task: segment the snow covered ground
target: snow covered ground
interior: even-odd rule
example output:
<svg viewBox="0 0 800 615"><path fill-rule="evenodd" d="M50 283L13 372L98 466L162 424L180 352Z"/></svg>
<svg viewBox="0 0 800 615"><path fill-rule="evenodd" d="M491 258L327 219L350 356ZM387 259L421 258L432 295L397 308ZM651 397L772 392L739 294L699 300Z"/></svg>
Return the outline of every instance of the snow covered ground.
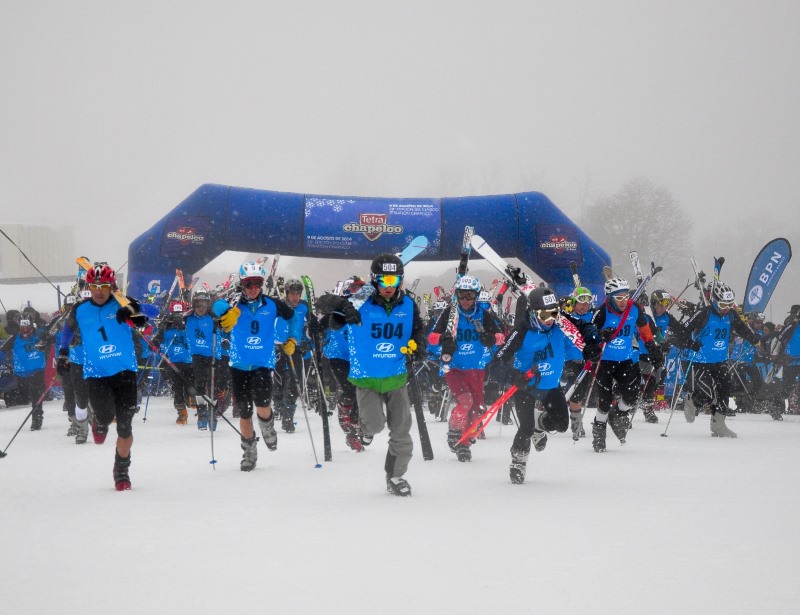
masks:
<svg viewBox="0 0 800 615"><path fill-rule="evenodd" d="M428 419L436 460L424 462L418 449L407 476L415 494L405 500L385 493L382 467L386 444L382 433L364 454L346 450L339 426L333 421L333 460L317 470L302 413L296 434L279 436L279 451L271 453L260 443L258 468L252 473L239 472L239 437L223 422L215 435L216 470L212 468L209 433L174 425L174 411L166 398L152 398L146 423L135 417L131 492L115 493L112 480L113 436L103 445L76 446L66 435L67 421L58 401L46 403L44 429L34 434L26 426L0 461L1 525L0 593L3 613L219 614L243 612L348 614L366 611L376 613L798 613L800 541L796 528L800 499L800 418L774 422L768 416L745 415L729 421L740 437L735 440L710 438L707 416L690 425L677 413L664 439L665 415L657 426L637 420L624 448L609 434L609 453L593 454L588 438L574 445L568 434L551 435L545 452L531 454L527 483L513 486L508 479L509 448L514 429L493 423L469 464L458 463L445 447L445 424ZM0 445L4 448L30 408L0 409ZM318 455L322 456L321 421L314 414L310 419Z"/></svg>

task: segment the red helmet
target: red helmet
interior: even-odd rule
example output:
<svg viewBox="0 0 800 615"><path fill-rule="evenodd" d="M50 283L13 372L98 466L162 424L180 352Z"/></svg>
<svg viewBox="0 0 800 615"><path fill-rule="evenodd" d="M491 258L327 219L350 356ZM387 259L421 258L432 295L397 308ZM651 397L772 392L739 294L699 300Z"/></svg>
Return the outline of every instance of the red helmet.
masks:
<svg viewBox="0 0 800 615"><path fill-rule="evenodd" d="M86 282L90 284L110 284L114 285L116 282L114 270L106 263L96 265L91 269L88 270L86 274Z"/></svg>

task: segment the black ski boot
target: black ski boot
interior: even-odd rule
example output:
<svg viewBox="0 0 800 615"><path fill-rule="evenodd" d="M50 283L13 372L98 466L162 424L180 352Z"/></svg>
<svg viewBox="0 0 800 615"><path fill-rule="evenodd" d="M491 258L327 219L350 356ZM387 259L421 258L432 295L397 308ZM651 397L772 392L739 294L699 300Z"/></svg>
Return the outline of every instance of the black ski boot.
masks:
<svg viewBox="0 0 800 615"><path fill-rule="evenodd" d="M294 417L296 408L296 404L288 404L283 410L281 414L281 425L284 432L289 433L295 433L295 426Z"/></svg>
<svg viewBox="0 0 800 615"><path fill-rule="evenodd" d="M606 451L606 430L607 422L598 422L596 419L592 424L592 445L595 452L601 453Z"/></svg>
<svg viewBox="0 0 800 615"><path fill-rule="evenodd" d="M470 462L472 457L471 453L471 449L468 445L464 444L456 445L455 451L457 458L459 462Z"/></svg>
<svg viewBox="0 0 800 615"><path fill-rule="evenodd" d="M43 422L43 408L39 407L34 409L32 413L30 431L36 431L41 430Z"/></svg>
<svg viewBox="0 0 800 615"><path fill-rule="evenodd" d="M450 428L447 434L447 443L449 448L452 453L457 453L457 444L460 439L462 435L461 430Z"/></svg>
<svg viewBox="0 0 800 615"><path fill-rule="evenodd" d="M610 413L608 422L610 425L613 432L622 445L626 443L626 435L630 425L628 412L615 409L612 409Z"/></svg>
<svg viewBox="0 0 800 615"><path fill-rule="evenodd" d="M512 448L511 451L512 459L509 470L510 479L513 484L523 484L525 480L526 470L526 464L530 451L522 451Z"/></svg>
<svg viewBox="0 0 800 615"><path fill-rule="evenodd" d="M118 452L115 451L115 461L113 469L113 476L115 483L115 489L119 491L131 490L131 484L129 476L129 469L131 461L130 455L126 458L121 457Z"/></svg>

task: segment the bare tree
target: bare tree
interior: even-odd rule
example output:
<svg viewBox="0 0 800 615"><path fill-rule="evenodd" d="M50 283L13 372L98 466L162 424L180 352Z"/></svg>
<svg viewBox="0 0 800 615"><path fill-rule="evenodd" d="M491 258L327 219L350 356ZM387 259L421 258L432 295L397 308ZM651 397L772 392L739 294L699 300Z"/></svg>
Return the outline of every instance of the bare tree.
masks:
<svg viewBox="0 0 800 615"><path fill-rule="evenodd" d="M631 277L629 253L634 250L638 252L646 274L647 264L651 261L664 267L664 273L660 274L659 285L679 282L686 268L685 258L692 253L691 221L667 188L657 185L644 177L636 177L626 182L620 190L610 197L598 199L595 204L584 209L581 222L583 229L610 254L615 273L627 278Z"/></svg>

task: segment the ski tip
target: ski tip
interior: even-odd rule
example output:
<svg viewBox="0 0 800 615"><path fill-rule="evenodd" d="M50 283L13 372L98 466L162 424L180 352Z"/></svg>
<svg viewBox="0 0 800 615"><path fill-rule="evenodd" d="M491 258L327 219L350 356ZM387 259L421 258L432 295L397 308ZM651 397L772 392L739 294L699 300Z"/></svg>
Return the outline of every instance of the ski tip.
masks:
<svg viewBox="0 0 800 615"><path fill-rule="evenodd" d="M317 469L322 468L322 464L318 463L316 464L315 464L314 468Z"/></svg>

